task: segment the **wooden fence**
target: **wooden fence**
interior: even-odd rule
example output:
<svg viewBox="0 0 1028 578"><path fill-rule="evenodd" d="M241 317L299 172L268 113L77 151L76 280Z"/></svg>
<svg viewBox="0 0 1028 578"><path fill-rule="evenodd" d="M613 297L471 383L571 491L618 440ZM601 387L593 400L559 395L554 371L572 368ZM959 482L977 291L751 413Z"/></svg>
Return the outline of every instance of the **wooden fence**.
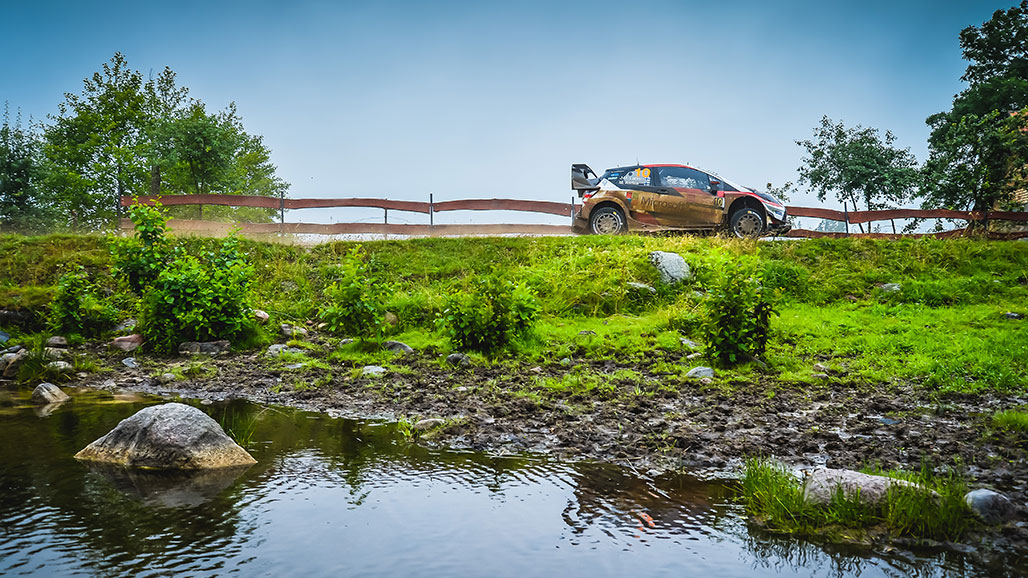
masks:
<svg viewBox="0 0 1028 578"><path fill-rule="evenodd" d="M164 206L207 205L262 208L278 210L280 219L278 223L230 223L202 220L173 219L168 225L175 231L209 234L225 234L238 227L243 234L314 234L318 235L371 234L419 236L453 235L538 234L542 235L571 234L571 225L527 224L434 224L435 213L466 210L479 211L513 211L556 215L572 219L580 206L572 196L571 203L509 199L470 199L436 202L431 194L428 202L402 201L370 198L296 199L238 195L174 195L161 197L160 201ZM851 225L881 221L893 222L893 233L827 232L793 228L788 237L829 237L858 236L882 238L933 236L943 238L966 235L968 229L909 235L896 233L894 219L942 219L981 222L1003 221L1028 222L1028 212L975 212L946 210L896 209L872 211L842 211L824 208L787 206L787 212L791 216L827 219L846 223L847 230ZM339 207L375 208L383 210L383 223L356 222L328 224L286 223L284 213L286 209L332 208ZM411 224L389 223L389 211L409 212L429 215L429 224ZM989 237L1001 239L1028 238L1028 231L1014 232L989 231ZM121 206L130 206L136 198L125 196L121 198ZM132 223L127 219L122 219L122 230L132 229ZM137 199L144 203L152 203L155 197L143 196Z"/></svg>

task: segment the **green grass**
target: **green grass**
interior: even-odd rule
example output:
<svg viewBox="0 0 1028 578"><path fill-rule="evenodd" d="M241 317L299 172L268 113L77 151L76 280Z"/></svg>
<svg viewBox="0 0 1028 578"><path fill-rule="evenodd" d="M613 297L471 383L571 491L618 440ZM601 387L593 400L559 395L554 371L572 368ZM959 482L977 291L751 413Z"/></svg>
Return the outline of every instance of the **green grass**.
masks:
<svg viewBox="0 0 1028 578"><path fill-rule="evenodd" d="M1028 366L1011 361L1028 357L1028 322L1003 318L1005 311L1028 312L1028 244L959 239L880 240L834 239L772 243L711 237L630 235L617 237L415 239L363 243L372 273L393 289L385 305L400 320L389 336L422 351L450 352L450 345L434 324L449 291L464 286L469 278L499 271L529 284L539 296L542 313L529 335L491 357L476 360L476 364L500 364L513 360L535 365L553 365L566 357L575 360L616 360L678 379L692 366L710 363L700 359L685 362L673 360L690 352L679 342L683 336L698 342L704 311L696 292L703 292L723 255L754 255L760 261L766 286L779 290L781 316L773 319L765 370L747 366L718 372L722 384L768 377L803 387L821 384L812 365L819 363L832 369L829 382L914 384L934 392L1028 391ZM32 318L27 327L1 328L23 341L38 332L55 283L66 267L83 265L123 319L135 315L136 301L109 273L109 239L95 236L27 237L0 235L0 308L24 311ZM258 334L233 345L236 349L262 346L273 340L279 322L302 324L315 317L325 289L338 274L338 264L354 243L338 242L311 247L244 241L241 248L254 266L253 305L268 312L273 320ZM367 341L334 348L329 340L327 362L352 367L393 362L396 356ZM654 249L681 253L696 276L681 287L663 286L646 256ZM196 255L214 249L219 240L189 237L178 240L185 251ZM587 384L548 384L543 389L603 391ZM628 289L629 280L655 286L656 294ZM877 285L896 282L903 288L894 294L881 291ZM322 357L310 343L295 342L316 357Z"/></svg>
<svg viewBox="0 0 1028 578"><path fill-rule="evenodd" d="M914 482L918 487L892 486L883 504L874 506L861 501L858 496L846 496L840 489L827 505L816 505L805 501L803 481L781 464L765 459L754 458L747 461L741 485L741 492L747 512L765 528L773 532L818 537L832 541L864 540L873 535L883 533L898 537L925 538L939 540L957 540L976 524L963 498L968 488L963 479L952 473L937 475L925 464L919 472L881 471L867 472Z"/></svg>
<svg viewBox="0 0 1028 578"><path fill-rule="evenodd" d="M1022 433L1028 433L1028 412L1016 410L1004 410L994 414L992 418L992 425L997 429L1013 432Z"/></svg>

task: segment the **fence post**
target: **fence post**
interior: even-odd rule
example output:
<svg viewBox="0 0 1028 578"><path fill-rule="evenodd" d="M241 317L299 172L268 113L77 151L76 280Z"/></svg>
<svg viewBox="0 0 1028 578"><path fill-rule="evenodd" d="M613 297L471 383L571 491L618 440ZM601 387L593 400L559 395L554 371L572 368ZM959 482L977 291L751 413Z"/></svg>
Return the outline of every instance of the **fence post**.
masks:
<svg viewBox="0 0 1028 578"><path fill-rule="evenodd" d="M384 224L388 224L388 208L384 208Z"/></svg>
<svg viewBox="0 0 1028 578"><path fill-rule="evenodd" d="M280 213L280 235L284 235L284 191L280 196L280 201L279 205Z"/></svg>
<svg viewBox="0 0 1028 578"><path fill-rule="evenodd" d="M846 232L844 236L849 237L850 232L849 230L848 207L847 202L844 201L844 216L845 228Z"/></svg>
<svg viewBox="0 0 1028 578"><path fill-rule="evenodd" d="M433 194L430 192L429 209L430 227L434 227L434 201Z"/></svg>
<svg viewBox="0 0 1028 578"><path fill-rule="evenodd" d="M573 228L575 220L576 213L575 206L576 202L576 198L573 194L571 197L571 223Z"/></svg>

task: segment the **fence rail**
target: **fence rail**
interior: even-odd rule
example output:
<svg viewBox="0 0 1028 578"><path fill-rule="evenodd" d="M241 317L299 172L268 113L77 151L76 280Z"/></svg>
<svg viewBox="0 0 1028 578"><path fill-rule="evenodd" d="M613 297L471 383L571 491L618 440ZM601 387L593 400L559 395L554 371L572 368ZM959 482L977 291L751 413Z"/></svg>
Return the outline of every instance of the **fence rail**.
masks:
<svg viewBox="0 0 1028 578"><path fill-rule="evenodd" d="M573 217L578 208L573 197L571 203L510 199L467 199L435 202L431 194L428 202L402 201L372 198L317 198L295 199L240 195L172 195L159 197L164 206L205 205L264 208L280 211L280 223L248 223L236 224L202 220L173 219L170 225L175 231L222 234L236 228L247 234L307 234L330 235L349 234L426 235L545 234L570 234L572 228L567 225L525 224L434 224L434 214L451 211L514 211ZM972 222L989 221L1028 222L1028 212L990 211L961 211L942 209L894 209L870 211L851 211L812 207L787 206L788 214L792 216L818 218L843 222L848 225L900 219L946 219ZM383 223L343 223L329 224L287 223L284 219L284 210L341 207L377 208L384 210ZM926 237L946 238L966 235L967 229L915 234L828 232L794 228L788 233L789 237L827 237L860 236L872 238ZM397 224L388 222L389 211L411 212L429 215L430 224ZM989 237L999 239L1028 238L1028 232L1007 232L989 231ZM121 206L130 206L137 198L122 196ZM158 197L140 196L138 202L150 204ZM131 230L132 222L122 218L121 228Z"/></svg>

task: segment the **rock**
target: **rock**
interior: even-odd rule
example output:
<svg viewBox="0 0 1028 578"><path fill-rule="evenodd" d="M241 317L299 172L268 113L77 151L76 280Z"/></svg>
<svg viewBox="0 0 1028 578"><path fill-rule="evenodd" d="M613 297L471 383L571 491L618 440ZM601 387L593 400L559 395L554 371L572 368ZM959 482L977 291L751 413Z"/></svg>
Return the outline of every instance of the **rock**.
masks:
<svg viewBox="0 0 1028 578"><path fill-rule="evenodd" d="M250 465L199 470L191 470L151 471L143 469L128 469L118 466L89 461L86 466L93 473L101 476L114 488L141 501L144 505L163 508L192 508L203 505L215 499L248 469Z"/></svg>
<svg viewBox="0 0 1028 578"><path fill-rule="evenodd" d="M61 360L67 358L67 352L64 348L46 347L43 350L43 358L46 360Z"/></svg>
<svg viewBox="0 0 1028 578"><path fill-rule="evenodd" d="M138 321L134 318L130 318L123 321L116 326L114 330L117 333L123 333L127 332L132 331L136 328Z"/></svg>
<svg viewBox="0 0 1028 578"><path fill-rule="evenodd" d="M122 364L127 367L133 369L138 368L138 364L134 357L129 357L122 359Z"/></svg>
<svg viewBox="0 0 1028 578"><path fill-rule="evenodd" d="M985 489L977 489L965 494L964 500L976 516L988 525L997 525L1008 521L1016 515L1016 506L1005 496L997 492Z"/></svg>
<svg viewBox="0 0 1028 578"><path fill-rule="evenodd" d="M3 356L6 361L2 376L5 379L12 379L16 378L21 366L27 359L30 355L30 350L23 348L16 352L7 354Z"/></svg>
<svg viewBox="0 0 1028 578"><path fill-rule="evenodd" d="M164 373L159 376L155 379L161 384L169 384L174 382L177 380L177 376L172 373Z"/></svg>
<svg viewBox="0 0 1028 578"><path fill-rule="evenodd" d="M919 487L911 482L848 470L821 468L813 471L805 482L804 497L809 503L824 505L830 502L837 489L841 488L845 496L852 499L858 496L863 503L876 506L885 500L889 489L894 486Z"/></svg>
<svg viewBox="0 0 1028 578"><path fill-rule="evenodd" d="M713 379L709 377L704 377L699 380L702 385L710 385L713 383Z"/></svg>
<svg viewBox="0 0 1028 578"><path fill-rule="evenodd" d="M398 316L394 313L390 312L386 312L384 316L384 322L387 326L396 328L399 324L399 320Z"/></svg>
<svg viewBox="0 0 1028 578"><path fill-rule="evenodd" d="M297 327L293 326L289 324L281 324L280 329L281 334L286 337L293 337L302 338L307 336L308 332L305 328Z"/></svg>
<svg viewBox="0 0 1028 578"><path fill-rule="evenodd" d="M703 354L700 352L695 352L687 355L685 359L690 360L696 359L702 357Z"/></svg>
<svg viewBox="0 0 1028 578"><path fill-rule="evenodd" d="M465 354L461 353L451 353L446 357L446 361L449 365L454 366L466 367L471 365L471 361L469 357Z"/></svg>
<svg viewBox="0 0 1028 578"><path fill-rule="evenodd" d="M73 365L65 361L52 361L54 362L47 363L46 367L59 372L64 373L71 373L74 369Z"/></svg>
<svg viewBox="0 0 1028 578"><path fill-rule="evenodd" d="M200 342L185 342L179 345L178 351L180 355L193 355L202 354L214 356L230 352L230 343L226 340L216 340L218 341Z"/></svg>
<svg viewBox="0 0 1028 578"><path fill-rule="evenodd" d="M33 390L31 398L34 403L41 405L46 405L56 403L60 403L72 399L57 386L51 383L44 382L40 384Z"/></svg>
<svg viewBox="0 0 1028 578"><path fill-rule="evenodd" d="M630 289L642 292L648 292L651 294L656 294L656 289L649 285L643 283L635 282L628 282L627 285Z"/></svg>
<svg viewBox="0 0 1028 578"><path fill-rule="evenodd" d="M1004 314L1004 317L1008 319L1013 319L1015 320L1024 318L1023 317L1023 315L1013 312L1008 312Z"/></svg>
<svg viewBox="0 0 1028 578"><path fill-rule="evenodd" d="M697 350L701 349L700 344L691 340L687 338L681 338L680 341L683 346L691 350Z"/></svg>
<svg viewBox="0 0 1028 578"><path fill-rule="evenodd" d="M279 357L284 353L297 354L304 353L303 349L289 347L284 344L274 344L269 346L266 355L270 357Z"/></svg>
<svg viewBox="0 0 1028 578"><path fill-rule="evenodd" d="M561 366L567 367L572 365L572 360L568 357L564 357L559 362Z"/></svg>
<svg viewBox="0 0 1028 578"><path fill-rule="evenodd" d="M578 333L578 335L583 336L593 336L597 335L595 331L589 330L583 330Z"/></svg>
<svg viewBox="0 0 1028 578"><path fill-rule="evenodd" d="M109 343L109 347L120 350L124 352L131 352L140 347L145 342L141 334L132 334L126 336L118 337L114 339Z"/></svg>
<svg viewBox="0 0 1028 578"><path fill-rule="evenodd" d="M887 283L880 286L881 290L884 292L889 292L889 293L902 291L901 285L898 283Z"/></svg>
<svg viewBox="0 0 1028 578"><path fill-rule="evenodd" d="M17 354L13 352L4 352L0 357L0 376L2 376L7 366L13 359L17 357Z"/></svg>
<svg viewBox="0 0 1028 578"><path fill-rule="evenodd" d="M361 375L365 377L375 377L383 375L388 371L384 367L373 365L368 366L364 366L362 370Z"/></svg>
<svg viewBox="0 0 1028 578"><path fill-rule="evenodd" d="M814 373L810 375L812 378L817 379L826 380L830 378L829 374L823 373Z"/></svg>
<svg viewBox="0 0 1028 578"><path fill-rule="evenodd" d="M812 368L815 372L826 373L829 371L827 367L820 363L815 363Z"/></svg>
<svg viewBox="0 0 1028 578"><path fill-rule="evenodd" d="M667 284L675 284L691 277L691 272L683 257L676 253L659 251L654 251L649 254L649 260L659 272L661 277L661 281Z"/></svg>
<svg viewBox="0 0 1028 578"><path fill-rule="evenodd" d="M253 310L253 315L256 320L258 324L263 325L267 323L270 319L270 315L266 312L259 309Z"/></svg>
<svg viewBox="0 0 1028 578"><path fill-rule="evenodd" d="M68 342L66 338L62 336L51 336L47 341L46 346L52 348L68 348Z"/></svg>
<svg viewBox="0 0 1028 578"><path fill-rule="evenodd" d="M429 419L423 419L417 422L412 426L415 431L423 432L441 426L445 424L445 420L437 418L431 418Z"/></svg>
<svg viewBox="0 0 1028 578"><path fill-rule="evenodd" d="M397 341L386 341L382 343L382 347L390 352L404 354L413 353L414 351L411 347L401 342Z"/></svg>
<svg viewBox="0 0 1028 578"><path fill-rule="evenodd" d="M700 366L692 369L686 374L686 378L712 378L716 375L712 368L704 366Z"/></svg>
<svg viewBox="0 0 1028 578"><path fill-rule="evenodd" d="M117 464L128 467L193 470L250 465L256 463L252 456L228 437L218 423L198 409L179 403L169 403L146 408L119 423L111 432L90 444L74 456L78 460Z"/></svg>
<svg viewBox="0 0 1028 578"><path fill-rule="evenodd" d="M340 347L354 343L355 340L351 338L342 338L344 339L340 339L338 343L338 347Z"/></svg>

